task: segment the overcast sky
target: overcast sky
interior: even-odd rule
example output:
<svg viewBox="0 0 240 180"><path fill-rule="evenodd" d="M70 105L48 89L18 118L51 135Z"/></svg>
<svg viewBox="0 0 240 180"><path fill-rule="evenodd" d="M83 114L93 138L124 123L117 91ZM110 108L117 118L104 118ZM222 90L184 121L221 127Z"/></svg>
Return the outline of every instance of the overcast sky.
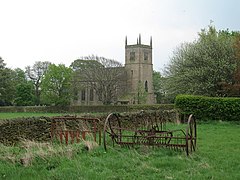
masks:
<svg viewBox="0 0 240 180"><path fill-rule="evenodd" d="M134 44L140 32L143 44L149 44L151 35L153 39L153 66L155 70L160 71L168 63L174 49L182 43L192 41L197 38L197 34L201 29L205 28L209 25L211 20L217 29L227 29L236 31L240 30L240 0L37 0L0 0L0 55L9 68L15 68L19 67L23 69L28 65L33 65L35 61L49 61L57 64L62 63L69 66L75 59L92 54L114 59L124 64L124 58L125 36L128 36L128 44Z"/></svg>

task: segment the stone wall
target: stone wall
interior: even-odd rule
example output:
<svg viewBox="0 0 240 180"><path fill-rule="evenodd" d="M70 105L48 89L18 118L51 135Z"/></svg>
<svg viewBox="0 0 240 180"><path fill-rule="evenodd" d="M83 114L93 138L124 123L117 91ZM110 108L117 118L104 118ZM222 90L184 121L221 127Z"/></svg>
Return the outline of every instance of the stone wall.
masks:
<svg viewBox="0 0 240 180"><path fill-rule="evenodd" d="M50 118L46 117L33 117L29 118L23 118L7 120L1 120L0 123L0 143L2 143L6 145L13 145L24 139L32 140L37 141L49 141L50 139L50 130L51 122Z"/></svg>
<svg viewBox="0 0 240 180"><path fill-rule="evenodd" d="M15 145L20 141L25 139L30 140L43 142L41 141L50 141L51 139L50 133L51 123L51 118L47 117L32 117L30 118L22 118L7 120L0 120L0 143L7 145ZM137 126L144 126L153 123L153 121L156 121L156 118L168 122L178 122L178 115L177 111L173 110L165 110L161 111L143 111L136 113L120 113L120 120L123 127L135 129ZM105 120L108 114L97 117L92 115L92 117L101 119L100 120L99 128L102 130L105 122ZM65 124L67 129L76 129L72 126L80 127L78 121L74 122L71 122L71 124Z"/></svg>

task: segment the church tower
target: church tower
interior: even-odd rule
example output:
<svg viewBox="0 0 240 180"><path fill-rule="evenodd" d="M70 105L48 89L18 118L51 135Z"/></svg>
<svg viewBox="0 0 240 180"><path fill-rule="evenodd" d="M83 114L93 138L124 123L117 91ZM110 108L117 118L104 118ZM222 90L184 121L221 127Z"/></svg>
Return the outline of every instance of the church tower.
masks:
<svg viewBox="0 0 240 180"><path fill-rule="evenodd" d="M127 79L128 91L130 92L132 99L133 97L132 102L133 103L140 104L138 103L154 104L155 102L155 96L153 90L153 74L152 53L152 38L150 38L150 45L145 45L141 43L141 34L137 39L137 44L128 45L127 41L127 37L126 36L125 43L125 68L127 72ZM146 102L141 102L141 101L145 101Z"/></svg>

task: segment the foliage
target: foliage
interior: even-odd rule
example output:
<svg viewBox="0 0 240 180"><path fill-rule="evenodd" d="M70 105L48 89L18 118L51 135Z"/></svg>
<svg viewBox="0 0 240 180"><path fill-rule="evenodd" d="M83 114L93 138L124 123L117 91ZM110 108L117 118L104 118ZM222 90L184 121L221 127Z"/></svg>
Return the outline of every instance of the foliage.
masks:
<svg viewBox="0 0 240 180"><path fill-rule="evenodd" d="M1 56L0 58L0 69L4 68L6 64L5 64L3 59L2 58Z"/></svg>
<svg viewBox="0 0 240 180"><path fill-rule="evenodd" d="M183 95L178 95L176 98L175 103L175 107L179 109L180 113L185 114L195 114L195 116L199 119L204 120L208 119L209 120L221 120L223 119L227 121L239 121L240 111L240 98L231 98L207 97L203 96Z"/></svg>
<svg viewBox="0 0 240 180"><path fill-rule="evenodd" d="M74 85L78 91L79 85L75 84L80 83L80 88L84 89L88 87L94 90L101 101L105 104L111 104L115 102L120 96L124 94L126 85L124 82L124 79L126 75L121 63L114 60L96 56L90 56L86 57L83 57L82 60L80 59L75 60L71 65L74 71Z"/></svg>
<svg viewBox="0 0 240 180"><path fill-rule="evenodd" d="M215 123L201 123L198 127L198 132L197 151L193 153L190 157L186 157L185 152L177 152L161 148L149 148L145 147L133 148L120 148L116 146L105 152L102 146L87 152L83 150L83 144L69 144L68 146L44 144L39 144L36 149L31 146L12 146L8 147L0 145L0 179L91 179L172 179L240 179L239 164L240 159L239 138L239 124L235 124L223 122L217 122ZM23 166L19 160L25 157L34 157L28 167Z"/></svg>
<svg viewBox="0 0 240 180"><path fill-rule="evenodd" d="M73 99L77 101L79 97L79 91L80 91L86 87L88 83L86 82L90 79L88 77L91 75L87 75L83 74L86 73L90 74L90 70L94 69L95 70L99 68L102 68L102 64L95 60L84 60L76 59L71 65L72 70L73 68L73 81L72 85Z"/></svg>
<svg viewBox="0 0 240 180"><path fill-rule="evenodd" d="M235 56L237 60L237 66L235 70L233 78L233 82L232 84L222 83L223 89L227 92L228 96L237 97L239 97L240 95L240 34L238 33L239 34L235 34L235 39L233 47L234 47L235 52Z"/></svg>
<svg viewBox="0 0 240 180"><path fill-rule="evenodd" d="M14 82L15 80L16 84L20 84L27 83L27 78L25 73L22 69L18 68L17 68L15 69L14 70Z"/></svg>
<svg viewBox="0 0 240 180"><path fill-rule="evenodd" d="M31 66L27 66L26 69L26 73L28 77L33 83L35 87L35 92L36 100L35 104L38 105L40 104L40 97L41 93L40 88L42 81L43 78L48 68L48 67L51 63L47 61L42 62L40 61L36 61L32 67Z"/></svg>
<svg viewBox="0 0 240 180"><path fill-rule="evenodd" d="M166 91L168 95L174 97L178 94L192 94L196 95L219 96L225 96L228 94L223 89L221 85L223 83L229 84L233 83L233 75L237 64L237 60L235 54L235 50L233 47L235 36L236 33L231 33L227 31L217 31L213 26L209 26L209 28L202 30L199 34L199 38L195 41L191 43L185 43L178 47L174 53L169 65L166 68L165 75L166 73L166 81L165 85Z"/></svg>
<svg viewBox="0 0 240 180"><path fill-rule="evenodd" d="M18 105L25 105L23 104L33 105L32 102L31 102L28 100L32 98L32 92L29 91L29 97L27 93L23 96L22 97L23 90L26 93L27 85L28 87L27 80L25 74L25 73L22 69L18 68L14 69L13 70L5 67L5 65L7 64L3 63L3 59L0 58L0 105L12 105L17 102ZM25 90L22 89L22 93L20 91L20 86L25 87ZM25 98L27 99L22 99Z"/></svg>
<svg viewBox="0 0 240 180"><path fill-rule="evenodd" d="M137 92L135 96L134 95L134 100L135 100L137 104L145 104L147 99L147 93L144 88L143 84L140 80L138 83L137 90Z"/></svg>
<svg viewBox="0 0 240 180"><path fill-rule="evenodd" d="M14 79L14 71L6 67L5 68L6 64L5 65L4 60L0 57L0 91L0 106L11 105L12 105L15 93L15 84L16 86Z"/></svg>
<svg viewBox="0 0 240 180"><path fill-rule="evenodd" d="M19 84L16 88L16 96L14 102L17 106L29 106L34 105L34 100L33 89L33 85L30 83L21 83L23 84Z"/></svg>
<svg viewBox="0 0 240 180"><path fill-rule="evenodd" d="M48 66L48 69L44 76L42 80L41 88L42 92L41 96L43 105L44 104L51 105L58 105L65 106L70 104L71 96L71 91L70 89L71 85L72 69L65 66L66 65L61 64L57 65L52 64Z"/></svg>
<svg viewBox="0 0 240 180"><path fill-rule="evenodd" d="M153 84L154 94L156 95L156 99L157 103L163 103L164 101L164 93L165 95L163 86L164 82L164 78L161 74L160 72L154 71L153 72Z"/></svg>

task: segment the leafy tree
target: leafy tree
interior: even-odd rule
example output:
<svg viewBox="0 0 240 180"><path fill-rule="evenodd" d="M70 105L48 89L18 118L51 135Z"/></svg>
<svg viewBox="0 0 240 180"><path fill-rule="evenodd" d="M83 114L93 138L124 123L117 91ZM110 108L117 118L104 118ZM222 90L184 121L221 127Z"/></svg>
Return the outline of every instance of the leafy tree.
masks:
<svg viewBox="0 0 240 180"><path fill-rule="evenodd" d="M234 46L233 46L235 51L235 55L237 60L237 65L236 69L234 73L233 79L233 83L232 84L222 83L224 91L226 91L228 94L228 96L235 96L239 97L240 95L240 33L236 34L235 33L235 37Z"/></svg>
<svg viewBox="0 0 240 180"><path fill-rule="evenodd" d="M137 102L137 104L145 104L147 99L147 93L144 88L142 84L143 84L140 80L138 83L137 89L137 93L134 97L134 98Z"/></svg>
<svg viewBox="0 0 240 180"><path fill-rule="evenodd" d="M38 105L40 104L40 95L41 93L40 88L42 80L48 68L48 67L51 63L47 61L42 62L40 61L36 61L32 67L31 66L27 66L26 68L26 72L28 77L33 83L35 88L35 92L36 100L35 104Z"/></svg>
<svg viewBox="0 0 240 180"><path fill-rule="evenodd" d="M156 71L153 71L153 83L154 95L155 93L157 103L161 103L163 102L164 94L163 87L164 81L164 77L162 77L161 73Z"/></svg>
<svg viewBox="0 0 240 180"><path fill-rule="evenodd" d="M65 66L66 65L61 64L57 65L53 64L49 65L48 69L44 77L43 78L41 86L42 94L41 92L41 97L43 104L58 105L66 105L70 104L71 98L71 85L72 69Z"/></svg>
<svg viewBox="0 0 240 180"><path fill-rule="evenodd" d="M2 58L1 56L0 59L0 69L3 69L4 68L6 64L5 64L3 59Z"/></svg>
<svg viewBox="0 0 240 180"><path fill-rule="evenodd" d="M13 70L10 69L5 67L7 65L3 62L5 61L0 57L0 106L11 105L12 105L15 93L15 85L13 80L14 76L14 74Z"/></svg>
<svg viewBox="0 0 240 180"><path fill-rule="evenodd" d="M101 100L102 100L103 104L110 104L116 102L119 97L124 94L125 89L124 79L126 75L123 67L122 64L114 60L96 56L89 56L87 57L83 57L82 60L78 59L74 61L71 65L74 71L74 84L75 84L80 81L80 86L89 87L93 89Z"/></svg>
<svg viewBox="0 0 240 180"><path fill-rule="evenodd" d="M26 74L22 69L18 68L15 68L17 69L14 69L14 81L18 84L27 83L27 79Z"/></svg>
<svg viewBox="0 0 240 180"><path fill-rule="evenodd" d="M233 35L227 31L221 31L217 32L213 26L209 26L208 29L203 29L199 34L199 38L195 41L191 43L185 43L178 47L174 53L169 64L165 69L166 81L164 85L165 89L169 96L174 97L178 94L192 94L214 96L225 96L227 92L224 92L221 84L224 83L231 84L233 80L233 74L236 68L236 58L233 46L234 40L234 35Z"/></svg>
<svg viewBox="0 0 240 180"><path fill-rule="evenodd" d="M70 67L73 69L72 90L73 94L73 98L74 100L78 100L78 96L79 92L80 91L88 86L90 86L91 83L89 82L91 77L91 82L94 75L95 74L91 72L94 71L97 69L102 67L102 64L95 60L82 60L83 58L82 59L78 59L73 62Z"/></svg>
<svg viewBox="0 0 240 180"><path fill-rule="evenodd" d="M14 86L14 90L13 94L14 96L14 100L13 98L14 105L18 105L16 103L20 97L19 96L19 91L18 87L21 86L25 86L23 87L28 86L26 85L30 83L27 80L26 74L25 73L22 69L18 68L17 68L13 70L12 71L12 82L11 82ZM20 98L26 97L26 100L27 102L29 97L25 96L24 96ZM32 92L29 92L29 96L31 96ZM33 105L32 102L29 104L25 104L28 105ZM23 103L22 105L24 105Z"/></svg>
<svg viewBox="0 0 240 180"><path fill-rule="evenodd" d="M28 82L29 83L24 83L17 85L16 89L16 93L15 104L18 106L29 106L34 105L34 102L33 87L32 83Z"/></svg>

